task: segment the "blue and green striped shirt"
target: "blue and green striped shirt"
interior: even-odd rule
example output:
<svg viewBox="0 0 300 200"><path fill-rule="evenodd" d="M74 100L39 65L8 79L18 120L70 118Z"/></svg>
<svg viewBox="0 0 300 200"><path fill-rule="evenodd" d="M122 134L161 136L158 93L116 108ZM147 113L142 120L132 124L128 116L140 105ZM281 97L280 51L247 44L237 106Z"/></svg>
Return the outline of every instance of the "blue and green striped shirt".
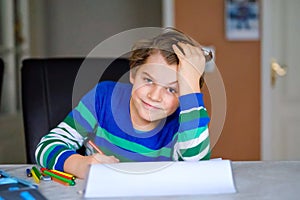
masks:
<svg viewBox="0 0 300 200"><path fill-rule="evenodd" d="M94 153L91 147L86 144L85 140L92 139L106 155L113 155L118 158L121 162L142 161L175 161L182 160L191 161L209 159L210 155L210 144L208 128L209 118L203 102L203 94L199 93L190 94L179 97L180 106L175 112L164 120L153 130L146 132L140 132L134 129L131 121L129 108L132 86L129 84L105 81L100 83L84 96L79 103L56 128L52 129L48 134L43 137L37 147L35 155L38 164L44 167L63 171L63 166L66 159L73 154L82 146L86 145L86 154L90 155Z"/></svg>

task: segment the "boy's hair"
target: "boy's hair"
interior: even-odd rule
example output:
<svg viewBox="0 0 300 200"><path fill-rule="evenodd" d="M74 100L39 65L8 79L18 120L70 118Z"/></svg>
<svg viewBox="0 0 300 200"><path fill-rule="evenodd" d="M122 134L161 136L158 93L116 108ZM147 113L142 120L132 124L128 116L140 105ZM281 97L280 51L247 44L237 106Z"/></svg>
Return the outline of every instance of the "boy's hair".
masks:
<svg viewBox="0 0 300 200"><path fill-rule="evenodd" d="M168 64L170 65L179 63L179 60L177 56L174 52L172 46L175 43L179 49L182 50L177 44L179 42L187 43L193 46L200 46L192 39L181 32L173 28L166 28L162 33L155 37L151 39L141 40L134 44L129 58L130 64L130 70L145 63L148 57L151 55L159 52L165 59ZM202 88L204 81L204 72L199 81L200 88Z"/></svg>

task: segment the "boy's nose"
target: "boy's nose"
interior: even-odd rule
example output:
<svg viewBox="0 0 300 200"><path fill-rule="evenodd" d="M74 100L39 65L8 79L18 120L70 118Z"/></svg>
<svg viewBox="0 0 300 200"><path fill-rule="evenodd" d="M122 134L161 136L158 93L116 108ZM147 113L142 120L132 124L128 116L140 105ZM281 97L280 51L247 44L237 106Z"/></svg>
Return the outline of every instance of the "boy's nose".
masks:
<svg viewBox="0 0 300 200"><path fill-rule="evenodd" d="M162 99L162 87L157 85L156 85L152 87L148 94L148 98L152 99L151 100L160 102Z"/></svg>

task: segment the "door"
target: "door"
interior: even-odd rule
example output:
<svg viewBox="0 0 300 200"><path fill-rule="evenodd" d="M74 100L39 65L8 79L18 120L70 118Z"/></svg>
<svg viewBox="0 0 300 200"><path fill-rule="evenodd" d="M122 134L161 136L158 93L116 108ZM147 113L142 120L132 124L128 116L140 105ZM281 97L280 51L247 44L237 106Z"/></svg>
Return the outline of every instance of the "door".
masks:
<svg viewBox="0 0 300 200"><path fill-rule="evenodd" d="M300 160L300 63L300 40L299 36L300 32L300 0L262 0L262 24L263 28L262 37L262 123L262 160ZM273 59L277 68L287 66L284 69L287 73L281 77L275 72L275 77L272 86L272 82L271 73L272 75L271 64Z"/></svg>
<svg viewBox="0 0 300 200"><path fill-rule="evenodd" d="M203 89L205 98L204 100L211 117L211 122L209 126L212 146L216 144L212 149L212 157L221 157L225 159L238 160L261 160L261 133L260 129L261 125L261 95L260 91L261 87L261 40L252 40L230 41L225 37L224 24L224 0L188 0L176 0L174 3L174 22L175 27L192 37L201 44L208 46L213 46L215 50L215 59L217 67L221 74L225 88L226 96L226 116L224 125L220 133L213 124L213 122L221 123L221 120L217 120L213 115L219 116L218 112L220 104L212 104L212 101L223 101L220 99L212 99L208 91ZM215 84L216 80L211 82ZM216 142L215 138L219 139Z"/></svg>

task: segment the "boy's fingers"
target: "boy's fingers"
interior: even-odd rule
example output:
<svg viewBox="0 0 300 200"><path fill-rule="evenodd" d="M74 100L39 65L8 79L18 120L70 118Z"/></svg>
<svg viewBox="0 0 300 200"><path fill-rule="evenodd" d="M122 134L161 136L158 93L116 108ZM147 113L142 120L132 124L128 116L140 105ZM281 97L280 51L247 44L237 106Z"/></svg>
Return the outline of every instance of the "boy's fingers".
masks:
<svg viewBox="0 0 300 200"><path fill-rule="evenodd" d="M93 157L97 162L102 163L108 164L111 163L115 163L119 162L119 160L113 156L109 156L103 155L96 153L98 154L93 154Z"/></svg>
<svg viewBox="0 0 300 200"><path fill-rule="evenodd" d="M186 56L190 56L192 52L190 46L191 48L191 45L180 42L176 43L182 48L184 56L185 55Z"/></svg>
<svg viewBox="0 0 300 200"><path fill-rule="evenodd" d="M119 162L119 158L118 160L115 156L108 156L115 162Z"/></svg>
<svg viewBox="0 0 300 200"><path fill-rule="evenodd" d="M194 46L194 51L198 54L202 56L204 56L204 53L202 49L201 48L201 47L196 46L195 48Z"/></svg>
<svg viewBox="0 0 300 200"><path fill-rule="evenodd" d="M173 44L172 46L175 53L179 58L183 58L184 56L183 52L176 46L178 45Z"/></svg>

